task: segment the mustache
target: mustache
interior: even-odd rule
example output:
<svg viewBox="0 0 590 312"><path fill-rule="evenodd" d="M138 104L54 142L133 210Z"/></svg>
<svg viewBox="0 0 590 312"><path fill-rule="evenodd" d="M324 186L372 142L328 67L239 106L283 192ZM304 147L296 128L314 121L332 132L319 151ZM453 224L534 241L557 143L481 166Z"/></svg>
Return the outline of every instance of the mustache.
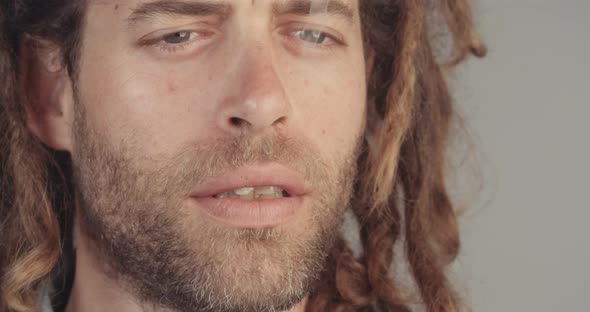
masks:
<svg viewBox="0 0 590 312"><path fill-rule="evenodd" d="M158 157L150 159L148 164L143 164L140 168L153 168L152 177L157 177L164 187L162 191L166 193L173 189L184 192L191 192L194 187L205 182L209 178L221 175L229 171L252 164L278 163L294 170L302 174L305 180L312 184L322 182L329 174L329 166L316 148L309 142L275 133L270 135L260 136L253 136L243 135L232 137L221 138L204 142L185 144L181 150L171 157L167 157L162 159Z"/></svg>
<svg viewBox="0 0 590 312"><path fill-rule="evenodd" d="M221 168L233 169L255 162L283 162L287 163L294 162L301 159L309 158L313 154L318 154L317 150L312 150L311 145L300 142L291 137L279 134L274 134L261 137L243 135L236 137L218 139L208 143L198 143L197 148L198 154L203 155L209 155L208 163L210 168L223 169ZM183 150L188 153L195 153L190 147Z"/></svg>

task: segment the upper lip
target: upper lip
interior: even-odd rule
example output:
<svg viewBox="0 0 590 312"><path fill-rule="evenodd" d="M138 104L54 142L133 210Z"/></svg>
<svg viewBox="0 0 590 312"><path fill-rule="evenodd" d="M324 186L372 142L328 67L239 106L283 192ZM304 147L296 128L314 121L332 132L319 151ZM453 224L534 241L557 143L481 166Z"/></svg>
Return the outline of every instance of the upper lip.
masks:
<svg viewBox="0 0 590 312"><path fill-rule="evenodd" d="M279 187L286 191L290 196L302 196L308 193L308 188L302 175L298 172L282 165L273 163L274 164L257 165L242 167L224 174L210 178L197 188L198 189L189 196L194 197L211 197L223 193L246 187L251 187L274 186Z"/></svg>

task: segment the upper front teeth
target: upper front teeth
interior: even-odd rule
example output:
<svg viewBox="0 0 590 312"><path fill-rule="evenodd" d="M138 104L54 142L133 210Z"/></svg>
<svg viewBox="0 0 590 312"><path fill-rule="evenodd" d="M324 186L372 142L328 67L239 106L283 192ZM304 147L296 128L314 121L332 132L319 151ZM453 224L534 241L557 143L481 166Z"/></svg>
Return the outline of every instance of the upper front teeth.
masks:
<svg viewBox="0 0 590 312"><path fill-rule="evenodd" d="M282 188L274 186L264 186L262 187L246 187L219 194L214 196L216 198L231 198L248 199L252 200L257 199L264 199L279 198L285 196L286 192Z"/></svg>
<svg viewBox="0 0 590 312"><path fill-rule="evenodd" d="M242 188L234 190L232 191L237 195L242 196L246 196L254 192L255 190L255 188L253 187L245 187L243 188Z"/></svg>

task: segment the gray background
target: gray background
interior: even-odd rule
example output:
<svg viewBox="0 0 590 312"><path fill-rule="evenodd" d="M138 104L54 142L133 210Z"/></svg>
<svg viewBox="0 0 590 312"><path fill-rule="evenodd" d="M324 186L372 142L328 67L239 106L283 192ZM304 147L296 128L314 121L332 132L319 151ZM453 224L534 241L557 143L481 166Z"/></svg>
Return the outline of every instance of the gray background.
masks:
<svg viewBox="0 0 590 312"><path fill-rule="evenodd" d="M475 311L590 311L590 204L586 198L589 194L590 158L590 112L588 94L590 90L590 1L560 1L521 1L475 0L479 29L489 47L489 56L482 60L472 59L454 75L453 85L458 103L467 121L480 168L480 179L471 177L470 170L464 170L455 189L458 199L470 207L462 219L463 250L459 260L457 279L463 283L468 300Z"/></svg>

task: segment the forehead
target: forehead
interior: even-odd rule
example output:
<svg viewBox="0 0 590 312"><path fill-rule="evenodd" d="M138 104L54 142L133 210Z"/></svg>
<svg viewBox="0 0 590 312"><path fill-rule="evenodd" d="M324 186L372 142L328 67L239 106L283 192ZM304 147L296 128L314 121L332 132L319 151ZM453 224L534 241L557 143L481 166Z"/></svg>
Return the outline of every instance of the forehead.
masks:
<svg viewBox="0 0 590 312"><path fill-rule="evenodd" d="M226 20L234 15L238 16L256 16L260 17L264 15L279 18L285 16L313 17L337 21L340 25L357 28L360 23L359 0L89 0L90 8L88 17L100 23L106 19L114 19L120 21L116 23L128 29L132 29L141 24L146 25L164 18L170 21L180 18L198 17L207 18L214 18L219 22Z"/></svg>
<svg viewBox="0 0 590 312"><path fill-rule="evenodd" d="M299 12L336 14L351 15L358 10L358 0L105 0L89 0L90 6L109 6L117 10L120 8L128 8L131 14L140 10L184 7L186 9L199 9L202 11L210 11L222 8L228 13L240 8L258 8L260 9L271 8L274 13L281 13L282 9L294 9Z"/></svg>
<svg viewBox="0 0 590 312"><path fill-rule="evenodd" d="M310 18L308 21L330 21L342 27L350 27L357 28L360 23L359 0L89 0L88 18L96 23L101 24L100 28L109 27L103 23L107 19L116 21L115 24L120 26L127 30L133 30L139 25L155 25L159 22L165 21L178 24L190 18L200 18L212 20L221 23L234 15L242 17L249 15L253 17L269 16L273 18L280 18L288 16Z"/></svg>

